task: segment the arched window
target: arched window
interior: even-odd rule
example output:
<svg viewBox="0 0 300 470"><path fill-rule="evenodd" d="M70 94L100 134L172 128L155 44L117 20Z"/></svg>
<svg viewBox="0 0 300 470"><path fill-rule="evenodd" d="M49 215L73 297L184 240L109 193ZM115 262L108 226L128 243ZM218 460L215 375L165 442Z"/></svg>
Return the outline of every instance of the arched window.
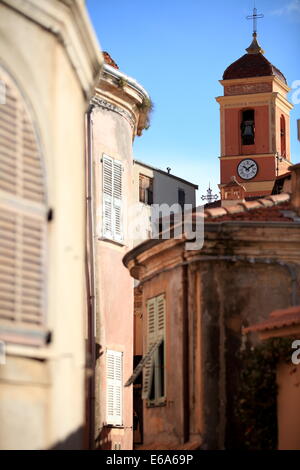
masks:
<svg viewBox="0 0 300 470"><path fill-rule="evenodd" d="M281 146L281 156L286 157L286 126L285 119L284 115L281 115L280 120L280 128Z"/></svg>
<svg viewBox="0 0 300 470"><path fill-rule="evenodd" d="M241 131L241 135L242 145L253 145L255 142L255 114L254 110L246 110L242 112Z"/></svg>
<svg viewBox="0 0 300 470"><path fill-rule="evenodd" d="M10 332L15 328L22 330L27 327L38 330L44 321L45 309L46 271L46 233L47 225L46 214L47 210L44 172L40 147L32 118L22 94L11 76L0 66L0 80L2 93L0 104L0 318L1 336L3 340L3 331Z"/></svg>

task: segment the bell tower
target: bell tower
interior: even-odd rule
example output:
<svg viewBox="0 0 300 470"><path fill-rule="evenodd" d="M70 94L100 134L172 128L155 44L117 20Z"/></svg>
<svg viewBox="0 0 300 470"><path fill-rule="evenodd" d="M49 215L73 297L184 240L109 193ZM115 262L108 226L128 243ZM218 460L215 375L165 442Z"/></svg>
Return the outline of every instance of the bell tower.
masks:
<svg viewBox="0 0 300 470"><path fill-rule="evenodd" d="M253 39L251 45L246 49L247 53L233 63L226 69L220 82L224 90L224 95L216 98L220 105L221 139L220 173L221 173L220 188L229 183L233 177L246 188L245 197L262 196L271 194L276 177L287 172L290 164L290 111L293 107L287 99L287 94L290 90L283 74L265 58L264 53L257 40L256 20L263 15L257 15L256 8L253 15L254 25Z"/></svg>

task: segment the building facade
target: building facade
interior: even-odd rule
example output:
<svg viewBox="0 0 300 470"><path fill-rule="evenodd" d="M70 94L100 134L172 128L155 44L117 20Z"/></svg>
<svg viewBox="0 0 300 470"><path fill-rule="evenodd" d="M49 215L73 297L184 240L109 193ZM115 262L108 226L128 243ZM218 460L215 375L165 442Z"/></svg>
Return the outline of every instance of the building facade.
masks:
<svg viewBox="0 0 300 470"><path fill-rule="evenodd" d="M105 63L89 109L87 135L89 154L89 191L91 202L89 216L90 238L90 258L93 265L94 300L93 317L89 328L90 342L91 366L95 373L94 383L91 383L91 398L95 397L91 407L94 417L94 438L96 448L105 449L127 450L132 448L132 391L123 388L123 377L132 372L133 342L133 282L122 264L122 258L133 245L128 222L133 201L133 165L132 144L136 135L140 135L147 122L150 98L147 92L133 79L120 72L114 61L105 52Z"/></svg>
<svg viewBox="0 0 300 470"><path fill-rule="evenodd" d="M84 115L101 66L100 49L88 17L83 1L29 1L3 0L0 4L0 77L1 81L0 216L1 243L0 254L0 338L3 355L0 367L0 448L7 449L83 448L85 431L85 383L86 367L85 348L87 301L85 266L85 214Z"/></svg>
<svg viewBox="0 0 300 470"><path fill-rule="evenodd" d="M122 262L124 255L137 244L151 237L151 205L155 202L178 203L179 186L186 194L186 202L195 205L195 186L163 171L158 170L134 160L132 145L136 136L142 134L143 129L149 127L149 113L151 109L151 100L145 89L135 80L121 72L109 54L104 52L105 64L88 113L87 137L89 153L89 193L91 200L89 219L90 242L89 247L90 259L94 260L93 264L94 302L93 309L94 322L90 317L89 334L89 348L91 360L91 366L95 371L95 377L90 379L90 410L94 409L94 423L90 423L90 430L94 427L95 443L96 448L122 450L132 449L133 441L133 395L132 388L123 388L125 378L131 375L133 368L134 342L134 283ZM93 390L95 395L93 405Z"/></svg>
<svg viewBox="0 0 300 470"><path fill-rule="evenodd" d="M153 205L164 207L167 206L167 212L170 208L174 213L185 210L193 210L196 206L196 193L198 186L171 173L170 168L165 171L137 160L135 160L133 169L134 173L134 199L137 203L134 215L136 219L134 225L136 229L134 237L134 246L153 236L154 228L157 221L163 214L159 211L156 212L152 210Z"/></svg>

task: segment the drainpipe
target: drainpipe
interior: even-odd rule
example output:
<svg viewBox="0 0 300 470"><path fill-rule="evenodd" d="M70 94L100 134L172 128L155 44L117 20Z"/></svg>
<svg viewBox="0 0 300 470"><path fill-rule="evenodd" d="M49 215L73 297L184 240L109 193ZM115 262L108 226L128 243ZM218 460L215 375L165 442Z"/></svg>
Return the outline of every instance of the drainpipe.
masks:
<svg viewBox="0 0 300 470"><path fill-rule="evenodd" d="M92 132L91 115L95 105L90 105L85 115L86 141L85 161L86 167L86 193L87 215L87 228L86 251L86 264L88 276L88 317L87 321L88 339L88 350L91 362L89 366L91 370L91 375L89 378L89 388L88 395L89 401L88 405L89 413L88 421L89 425L89 448L93 450L95 443L95 380L96 358L96 309L95 281L94 240L93 195L92 164Z"/></svg>
<svg viewBox="0 0 300 470"><path fill-rule="evenodd" d="M188 273L188 266L184 264L183 269L183 368L182 366L183 374L183 443L189 441L190 433L190 415L189 384L189 319L189 315L188 294L189 290Z"/></svg>

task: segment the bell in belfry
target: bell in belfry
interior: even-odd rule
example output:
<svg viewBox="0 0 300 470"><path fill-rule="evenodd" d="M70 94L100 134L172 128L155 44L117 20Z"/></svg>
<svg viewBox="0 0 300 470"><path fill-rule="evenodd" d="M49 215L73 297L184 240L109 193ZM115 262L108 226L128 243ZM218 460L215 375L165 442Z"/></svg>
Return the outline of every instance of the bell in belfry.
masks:
<svg viewBox="0 0 300 470"><path fill-rule="evenodd" d="M241 126L243 143L245 145L250 145L254 143L254 121L252 120L247 120L242 122Z"/></svg>

